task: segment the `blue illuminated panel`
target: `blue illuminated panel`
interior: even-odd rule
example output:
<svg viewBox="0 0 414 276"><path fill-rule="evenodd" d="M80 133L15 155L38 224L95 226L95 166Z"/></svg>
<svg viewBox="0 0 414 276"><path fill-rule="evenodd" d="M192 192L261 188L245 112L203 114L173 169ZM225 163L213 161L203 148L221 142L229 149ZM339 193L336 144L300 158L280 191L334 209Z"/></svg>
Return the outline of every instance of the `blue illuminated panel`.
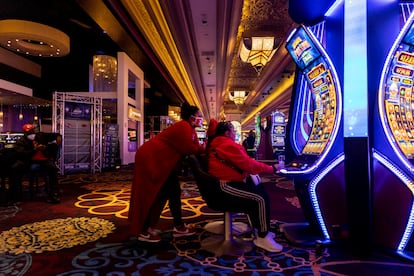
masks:
<svg viewBox="0 0 414 276"><path fill-rule="evenodd" d="M292 120L291 121L292 125L290 137L292 147L296 155L298 155L302 152L305 145L309 138L310 133L312 128L313 120L313 110L314 108L313 103L312 94L310 90L306 79L300 71L298 74L298 85L295 89L300 92L297 96L297 101L296 106L293 110L292 118L297 118Z"/></svg>
<svg viewBox="0 0 414 276"><path fill-rule="evenodd" d="M359 0L357 1L344 1L345 14L344 21L344 55L344 81L343 86L344 94L344 137L368 137L368 108L367 59L366 7L367 5L366 0Z"/></svg>

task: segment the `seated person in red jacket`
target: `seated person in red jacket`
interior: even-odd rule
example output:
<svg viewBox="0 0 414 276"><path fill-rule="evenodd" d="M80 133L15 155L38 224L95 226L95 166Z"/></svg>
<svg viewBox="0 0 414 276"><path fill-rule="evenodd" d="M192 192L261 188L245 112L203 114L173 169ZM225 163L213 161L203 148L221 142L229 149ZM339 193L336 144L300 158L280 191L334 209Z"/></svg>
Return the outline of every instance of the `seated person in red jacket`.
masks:
<svg viewBox="0 0 414 276"><path fill-rule="evenodd" d="M31 124L25 124L23 127L23 131L24 135L17 141L14 148L16 157L11 167L10 181L13 194L17 188L21 187L22 177L23 176L36 166L41 170L46 172L48 179L47 193L48 192L47 202L52 203L59 203L60 201L57 195L57 178L58 170L55 162L56 152L61 142L61 135L57 133L35 133L35 127Z"/></svg>
<svg viewBox="0 0 414 276"><path fill-rule="evenodd" d="M23 135L15 142L13 149L13 157L11 161L10 172L10 192L12 201L18 201L21 195L22 177L30 170L31 160L32 155L34 150L33 141L35 137L35 129L34 125L30 124L26 124L22 126Z"/></svg>
<svg viewBox="0 0 414 276"><path fill-rule="evenodd" d="M47 192L47 202L52 203L58 203L61 201L58 197L59 192L58 189L58 182L57 178L58 174L58 169L55 162L58 150L61 143L62 138L60 134L56 133L51 133L37 132L33 142L34 148L34 153L31 160L32 168L37 165L41 171L44 171L47 175L48 178L46 190Z"/></svg>
<svg viewBox="0 0 414 276"><path fill-rule="evenodd" d="M274 240L275 234L269 231L270 223L270 204L268 196L262 184L256 185L245 180L249 174L272 173L278 172L278 167L259 162L248 156L243 146L235 142L235 131L231 122L219 122L215 128L215 135L208 141L207 148L207 154L208 172L212 175L220 179L220 188L223 194L217 195L220 200L229 204L229 208L236 206L243 210L243 212L249 215L253 226L257 232L257 236L253 242L257 246L271 252L280 252L284 248Z"/></svg>

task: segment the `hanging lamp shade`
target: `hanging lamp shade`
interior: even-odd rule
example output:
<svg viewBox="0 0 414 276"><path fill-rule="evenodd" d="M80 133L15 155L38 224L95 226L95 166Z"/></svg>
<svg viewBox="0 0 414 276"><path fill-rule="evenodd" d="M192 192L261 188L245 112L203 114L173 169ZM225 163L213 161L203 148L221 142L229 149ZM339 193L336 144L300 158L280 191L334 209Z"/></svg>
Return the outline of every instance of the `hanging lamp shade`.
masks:
<svg viewBox="0 0 414 276"><path fill-rule="evenodd" d="M242 61L251 64L259 75L265 65L269 62L276 51L276 47L275 38L271 36L266 37L259 37L243 38L241 42L239 51L239 55Z"/></svg>
<svg viewBox="0 0 414 276"><path fill-rule="evenodd" d="M232 91L229 93L229 97L235 104L239 106L244 104L246 97L247 99L248 92L240 90L235 90L237 91Z"/></svg>

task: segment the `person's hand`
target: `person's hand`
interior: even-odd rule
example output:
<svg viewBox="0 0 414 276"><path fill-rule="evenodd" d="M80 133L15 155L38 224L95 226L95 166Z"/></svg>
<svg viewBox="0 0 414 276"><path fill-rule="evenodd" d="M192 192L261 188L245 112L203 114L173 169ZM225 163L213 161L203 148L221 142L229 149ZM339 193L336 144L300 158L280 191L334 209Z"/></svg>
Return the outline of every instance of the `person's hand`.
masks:
<svg viewBox="0 0 414 276"><path fill-rule="evenodd" d="M276 174L280 173L280 171L283 167L284 169L284 166L280 164L274 164L272 165L274 172L274 174Z"/></svg>
<svg viewBox="0 0 414 276"><path fill-rule="evenodd" d="M36 150L42 151L43 150L47 147L46 146L42 144L35 143L34 148Z"/></svg>

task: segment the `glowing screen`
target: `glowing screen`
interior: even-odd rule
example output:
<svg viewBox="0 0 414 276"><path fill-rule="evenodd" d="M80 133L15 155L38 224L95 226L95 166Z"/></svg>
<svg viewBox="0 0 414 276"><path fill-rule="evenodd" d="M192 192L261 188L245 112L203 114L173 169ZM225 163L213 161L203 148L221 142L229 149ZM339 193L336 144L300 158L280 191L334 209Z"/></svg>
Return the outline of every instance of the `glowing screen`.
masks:
<svg viewBox="0 0 414 276"><path fill-rule="evenodd" d="M287 42L286 47L295 62L300 69L303 70L319 57L321 56L321 54L312 41L309 36L303 28L299 28L291 39Z"/></svg>
<svg viewBox="0 0 414 276"><path fill-rule="evenodd" d="M303 27L298 29L287 42L287 49L300 69L305 77L311 91L313 102L313 117L312 128L308 139L302 151L302 154L315 155L320 155L326 147L332 134L337 114L337 91L332 77L331 70L328 64L325 60L305 29Z"/></svg>
<svg viewBox="0 0 414 276"><path fill-rule="evenodd" d="M412 89L413 85L414 69L414 36L413 25L411 28L403 39L402 42L397 49L392 59L388 73L385 79L385 111L388 123L392 133L400 149L408 159L414 159L414 122L413 118L414 104L414 97ZM412 45L405 44L407 43Z"/></svg>

